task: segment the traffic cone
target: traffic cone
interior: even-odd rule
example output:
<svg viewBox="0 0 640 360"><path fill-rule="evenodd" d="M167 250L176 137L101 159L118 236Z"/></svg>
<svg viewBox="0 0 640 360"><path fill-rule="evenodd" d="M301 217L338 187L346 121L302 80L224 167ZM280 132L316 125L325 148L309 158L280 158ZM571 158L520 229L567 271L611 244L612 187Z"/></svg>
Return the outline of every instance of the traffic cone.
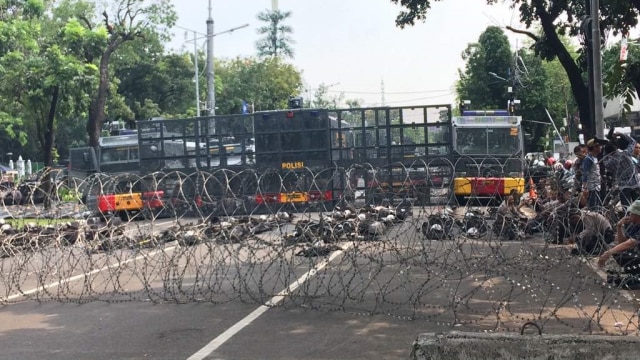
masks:
<svg viewBox="0 0 640 360"><path fill-rule="evenodd" d="M531 177L529 180L529 198L535 200L537 199L537 193L535 187L535 185Z"/></svg>

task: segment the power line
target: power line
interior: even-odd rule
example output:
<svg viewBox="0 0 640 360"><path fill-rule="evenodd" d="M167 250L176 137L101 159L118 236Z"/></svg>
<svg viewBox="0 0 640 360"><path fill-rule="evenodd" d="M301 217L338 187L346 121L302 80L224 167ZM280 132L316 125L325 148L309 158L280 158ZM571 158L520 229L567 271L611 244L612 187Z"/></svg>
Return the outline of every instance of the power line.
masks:
<svg viewBox="0 0 640 360"><path fill-rule="evenodd" d="M387 101L384 105L391 104L395 104L408 102L422 100L426 100L445 97L455 94L453 92L449 92L448 94L437 95L435 96L423 97L410 99L393 101Z"/></svg>
<svg viewBox="0 0 640 360"><path fill-rule="evenodd" d="M395 95L418 94L435 93L440 92L451 92L451 89L441 89L439 90L427 90L423 91L403 92L386 92L385 90L385 95ZM328 90L327 92L341 93L358 94L362 94L379 95L381 91L358 91L338 90Z"/></svg>

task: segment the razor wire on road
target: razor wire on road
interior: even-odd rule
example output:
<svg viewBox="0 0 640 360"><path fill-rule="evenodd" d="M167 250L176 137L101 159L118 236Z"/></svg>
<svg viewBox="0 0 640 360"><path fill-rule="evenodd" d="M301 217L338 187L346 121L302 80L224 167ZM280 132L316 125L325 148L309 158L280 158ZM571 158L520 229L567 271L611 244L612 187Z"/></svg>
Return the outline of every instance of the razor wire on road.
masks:
<svg viewBox="0 0 640 360"><path fill-rule="evenodd" d="M577 231L564 220L572 210L560 206L524 220L537 224L513 228L513 235L504 230L506 221L488 207L460 203L454 185L456 163L445 160L381 167L370 164L320 170L300 169L293 171L244 169L188 172L159 172L143 176L99 174L64 186L81 201L63 201L57 193L49 211L34 203L5 206L0 237L0 297L5 305L25 301L91 302L142 301L188 303L192 302L265 304L311 270L312 277L273 306L296 307L370 315L382 314L458 330L514 333L530 321L548 333L637 335L638 331L638 307L635 293L623 282L607 282L605 270L615 271L616 263L601 271L590 254L575 253L565 240ZM543 186L550 192L559 191L552 174ZM324 267L317 266L331 255L331 261ZM501 200L508 194L496 193L494 198Z"/></svg>

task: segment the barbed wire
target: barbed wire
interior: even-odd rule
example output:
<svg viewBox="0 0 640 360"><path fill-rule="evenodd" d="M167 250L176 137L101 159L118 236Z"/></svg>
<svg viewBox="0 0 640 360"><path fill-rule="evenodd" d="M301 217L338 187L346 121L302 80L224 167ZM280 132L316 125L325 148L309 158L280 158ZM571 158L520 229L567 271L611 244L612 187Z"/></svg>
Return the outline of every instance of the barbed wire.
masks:
<svg viewBox="0 0 640 360"><path fill-rule="evenodd" d="M510 229L507 218L491 210L492 204L472 193L462 202L456 196L454 176L460 166L481 173L488 168L498 177L504 172L489 159L452 163L445 158L388 168L368 164L319 170L280 171L230 170L157 173L141 176L129 174L95 176L58 185L53 194L51 211L28 199L21 205L5 205L0 237L0 298L5 305L23 301L106 302L142 301L188 303L195 302L223 303L233 301L369 315L382 314L409 320L423 321L450 329L486 332L519 332L523 323L534 322L546 333L561 333L638 335L637 298L624 282L609 281L588 254L573 254L566 240L579 231L567 224L568 210L560 206L520 220L523 226ZM136 210L102 212L110 194L139 194L144 206ZM550 171L547 176L526 176L537 182L540 197L562 187ZM313 276L292 291L292 286L306 272ZM282 302L272 303L269 299L284 294ZM609 264L608 271L616 270L616 264ZM73 194L84 202L71 201Z"/></svg>

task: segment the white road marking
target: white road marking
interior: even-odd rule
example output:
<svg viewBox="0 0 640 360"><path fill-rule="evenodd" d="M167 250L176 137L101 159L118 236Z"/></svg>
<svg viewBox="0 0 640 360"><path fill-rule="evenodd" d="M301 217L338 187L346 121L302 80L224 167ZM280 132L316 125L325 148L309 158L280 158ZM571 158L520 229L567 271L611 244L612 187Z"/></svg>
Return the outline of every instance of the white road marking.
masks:
<svg viewBox="0 0 640 360"><path fill-rule="evenodd" d="M177 246L172 246L167 248L154 251L122 262L118 262L107 266L77 275L48 284L47 284L28 290L2 298L0 298L0 303L8 302L26 295L30 295L47 289L55 287L78 280L83 279L94 274L113 268L122 266L132 262L138 261L161 252L166 252L174 250Z"/></svg>
<svg viewBox="0 0 640 360"><path fill-rule="evenodd" d="M41 291L75 281L100 272L106 270L128 264L129 263L137 261L164 251L171 251L178 246L172 246L167 248L157 250L135 258L105 266L99 269L97 269L51 283L47 284L28 290L1 298L0 299L0 303L8 302L26 295L30 295ZM163 228L172 224L169 222L155 224L154 223L137 225L140 227L154 227Z"/></svg>
<svg viewBox="0 0 640 360"><path fill-rule="evenodd" d="M260 316L266 312L270 307L278 304L288 295L294 291L312 277L319 271L326 267L329 263L342 254L348 249L353 246L352 242L344 244L341 250L335 251L326 259L321 262L304 274L288 287L269 300L265 305L262 305L218 336L186 360L203 360L236 334L249 325Z"/></svg>

